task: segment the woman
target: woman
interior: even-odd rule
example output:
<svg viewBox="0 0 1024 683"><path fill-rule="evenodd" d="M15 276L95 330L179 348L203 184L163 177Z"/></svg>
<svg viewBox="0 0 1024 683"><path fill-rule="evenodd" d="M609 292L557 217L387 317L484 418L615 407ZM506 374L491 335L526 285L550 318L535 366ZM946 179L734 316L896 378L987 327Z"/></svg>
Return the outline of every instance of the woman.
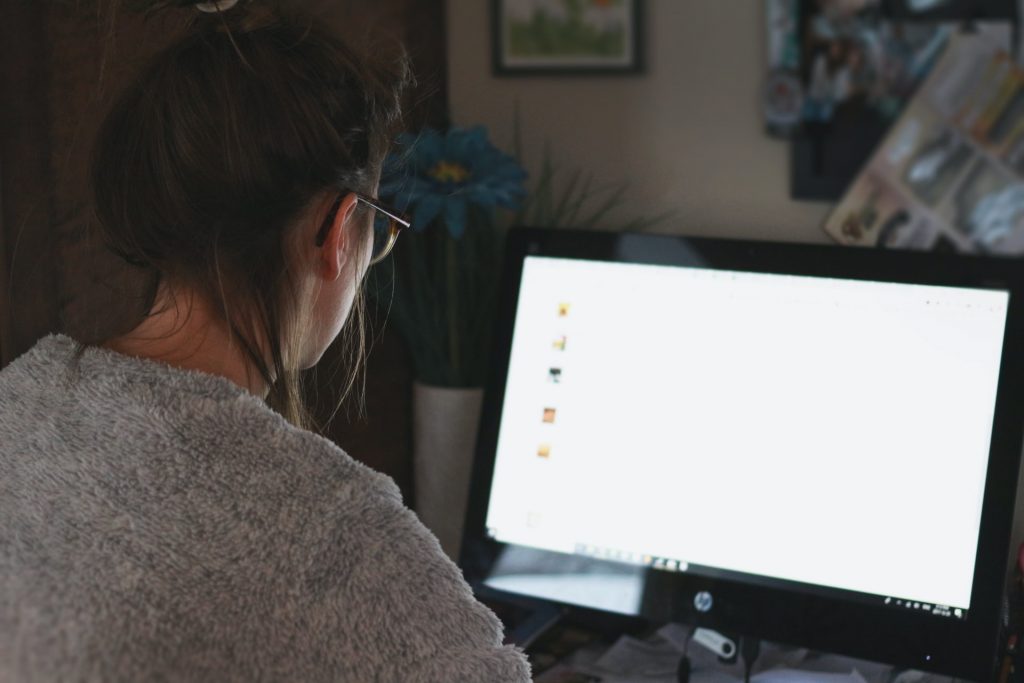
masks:
<svg viewBox="0 0 1024 683"><path fill-rule="evenodd" d="M434 538L403 505L393 481L357 463L332 443L305 429L309 419L299 400L298 371L314 365L359 305L363 273L392 247L398 226L373 200L405 73L373 68L342 44L308 22L276 15L249 3L198 3L189 33L159 54L116 104L102 127L94 149L93 186L97 217L111 248L150 275L144 315L113 337L81 344L63 335L49 335L0 374L0 681L257 681L528 681L530 670L521 652L502 644L501 624L474 596Z"/></svg>

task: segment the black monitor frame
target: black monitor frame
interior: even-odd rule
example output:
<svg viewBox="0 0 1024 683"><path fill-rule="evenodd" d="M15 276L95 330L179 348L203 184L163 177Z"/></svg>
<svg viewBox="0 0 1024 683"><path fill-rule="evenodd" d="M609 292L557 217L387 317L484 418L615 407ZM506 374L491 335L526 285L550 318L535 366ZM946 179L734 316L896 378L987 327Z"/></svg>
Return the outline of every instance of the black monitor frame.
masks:
<svg viewBox="0 0 1024 683"><path fill-rule="evenodd" d="M554 229L520 228L510 231L506 249L490 375L486 388L462 547L461 566L474 589L492 595L501 593L482 584L505 544L487 538L485 525L524 257L531 255L868 280L1008 290L1010 294L978 544L971 609L963 620L893 609L877 601L837 600L807 586L767 586L726 573L666 572L645 568L644 600L639 617L655 621L675 621L974 680L987 680L992 675L999 650L1000 620L1024 427L1024 264L1014 260L972 256L812 245ZM702 590L715 595L715 608L706 614L695 611L692 598Z"/></svg>

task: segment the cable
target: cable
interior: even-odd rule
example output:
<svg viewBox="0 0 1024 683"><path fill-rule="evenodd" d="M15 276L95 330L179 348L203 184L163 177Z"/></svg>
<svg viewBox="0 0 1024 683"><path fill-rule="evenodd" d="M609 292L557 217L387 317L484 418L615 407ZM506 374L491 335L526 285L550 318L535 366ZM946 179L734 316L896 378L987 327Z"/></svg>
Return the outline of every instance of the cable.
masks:
<svg viewBox="0 0 1024 683"><path fill-rule="evenodd" d="M741 641L740 649L744 664L744 679L745 683L750 683L750 676L753 665L760 653L760 640L755 638L743 637Z"/></svg>
<svg viewBox="0 0 1024 683"><path fill-rule="evenodd" d="M688 650L691 638L696 629L696 625L692 624L684 643L683 653L677 668L677 683L690 683L691 666L688 654Z"/></svg>
<svg viewBox="0 0 1024 683"><path fill-rule="evenodd" d="M689 683L691 670L690 663L688 656L684 655L680 660L677 670L677 679L678 683Z"/></svg>

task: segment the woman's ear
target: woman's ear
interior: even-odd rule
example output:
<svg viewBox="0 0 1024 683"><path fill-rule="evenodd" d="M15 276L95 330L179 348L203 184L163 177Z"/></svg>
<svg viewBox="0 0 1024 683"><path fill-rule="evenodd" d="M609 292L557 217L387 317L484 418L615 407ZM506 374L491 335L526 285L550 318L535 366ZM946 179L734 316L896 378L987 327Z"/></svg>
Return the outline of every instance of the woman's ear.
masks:
<svg viewBox="0 0 1024 683"><path fill-rule="evenodd" d="M353 216L357 205L357 196L353 193L349 193L343 198L331 220L331 224L323 244L318 255L320 275L326 280L335 282L340 276L348 260L354 256L353 243L351 233Z"/></svg>

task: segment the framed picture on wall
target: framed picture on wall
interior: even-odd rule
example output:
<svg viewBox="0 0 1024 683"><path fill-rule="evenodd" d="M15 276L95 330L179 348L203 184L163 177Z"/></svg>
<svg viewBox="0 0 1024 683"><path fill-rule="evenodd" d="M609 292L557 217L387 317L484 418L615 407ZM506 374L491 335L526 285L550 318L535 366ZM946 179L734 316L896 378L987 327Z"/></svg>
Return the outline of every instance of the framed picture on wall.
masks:
<svg viewBox="0 0 1024 683"><path fill-rule="evenodd" d="M492 24L493 70L496 75L607 74L632 74L642 71L641 32L642 0L492 0Z"/></svg>

